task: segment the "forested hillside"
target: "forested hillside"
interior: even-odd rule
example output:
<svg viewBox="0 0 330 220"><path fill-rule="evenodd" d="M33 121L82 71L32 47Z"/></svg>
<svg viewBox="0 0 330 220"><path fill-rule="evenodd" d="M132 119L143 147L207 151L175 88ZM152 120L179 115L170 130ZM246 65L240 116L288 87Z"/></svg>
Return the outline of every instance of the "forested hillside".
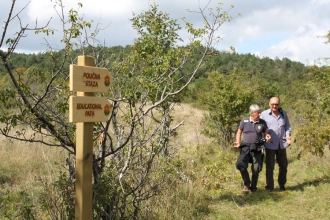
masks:
<svg viewBox="0 0 330 220"><path fill-rule="evenodd" d="M242 54L226 52L221 52L217 51L215 56L210 59L208 65L205 66L203 70L198 73L195 78L206 77L206 72L217 71L223 74L229 74L236 68L246 72L250 72L254 74L259 74L260 77L277 81L282 77L279 76L285 76L290 78L290 80L301 79L308 69L305 65L299 62L292 61L288 58L278 59L273 59L266 57L261 58L251 54ZM28 68L36 66L42 71L49 71L49 70L53 63L51 57L46 55L43 53L31 54L13 53L10 60L10 66L12 69L23 68ZM127 45L126 47L118 46L107 48L103 48L104 53L102 55L105 57L117 56L125 52L129 52L131 46ZM197 61L201 57L200 50L196 50L194 56ZM65 52L64 50L53 53L55 59ZM76 57L80 55L80 50L72 51L72 57ZM2 64L0 67L0 75L3 76L6 72ZM90 54L92 53L93 48L85 48L85 53Z"/></svg>
<svg viewBox="0 0 330 220"><path fill-rule="evenodd" d="M302 106L310 106L311 110L320 112L320 108L328 108L326 102L322 101L327 96L324 92L329 89L324 85L328 78L327 73L329 67L306 66L299 62L292 61L286 58L280 59L271 59L267 57L261 58L251 54L243 54L215 51L213 56L207 59L206 63L196 74L191 84L179 94L179 97L172 101L190 103L197 107L216 112L205 117L205 132L212 137L217 137L222 144L228 144L233 137L233 133L236 129L233 123L225 124L230 119L238 122L242 115L246 114L246 109L251 102L259 104L264 108L268 107L268 99L273 96L278 96L282 99L283 107L294 114L293 120L295 127L299 123L303 123L302 116L293 113L301 111ZM54 65L54 61L65 54L64 50L50 54L46 53L30 54L21 54L13 53L9 63L10 67L18 72L26 72L25 74L33 72L33 78L43 78L49 74ZM96 64L101 65L112 62L116 58L124 56L131 52L131 44L124 47L120 46L98 49L102 51L101 55L95 59ZM199 60L202 55L201 51L206 48L201 47L194 50L192 61L186 65L185 69L179 70L183 76L194 68L194 61ZM1 85L3 89L10 87L4 66L0 66ZM75 60L68 60L63 65L69 75L69 62L75 63ZM76 58L79 54L81 50L73 50L71 57ZM88 47L84 49L85 53L92 53L96 48ZM6 102L7 107L2 104L2 110L6 112L11 102ZM223 130L219 138L219 131L215 131L220 126ZM321 143L326 143L325 138ZM38 84L38 88L43 86Z"/></svg>

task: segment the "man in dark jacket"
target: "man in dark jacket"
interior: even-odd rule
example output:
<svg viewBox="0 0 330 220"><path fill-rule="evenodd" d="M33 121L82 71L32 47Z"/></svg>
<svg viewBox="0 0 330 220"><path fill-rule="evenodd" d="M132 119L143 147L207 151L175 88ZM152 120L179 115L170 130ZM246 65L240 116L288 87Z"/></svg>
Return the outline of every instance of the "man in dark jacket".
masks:
<svg viewBox="0 0 330 220"><path fill-rule="evenodd" d="M244 119L240 122L238 130L236 136L236 140L233 147L240 148L240 154L236 163L236 168L240 171L244 184L243 193L248 193L249 189L254 193L257 189L257 185L259 174L262 168L263 148L263 144L266 142L270 142L271 138L267 131L268 131L267 125L265 121L260 118L260 108L257 104L250 105L250 117ZM251 181L248 170L247 170L249 162L252 162L252 183ZM241 143L242 136L243 134L243 140Z"/></svg>

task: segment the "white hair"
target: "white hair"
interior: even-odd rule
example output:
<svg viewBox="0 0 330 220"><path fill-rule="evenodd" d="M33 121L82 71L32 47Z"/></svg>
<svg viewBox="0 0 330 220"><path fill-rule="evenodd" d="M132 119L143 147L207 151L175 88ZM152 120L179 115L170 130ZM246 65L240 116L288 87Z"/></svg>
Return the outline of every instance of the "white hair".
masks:
<svg viewBox="0 0 330 220"><path fill-rule="evenodd" d="M260 111L260 107L256 104L252 104L249 108L249 113L251 114L257 111Z"/></svg>

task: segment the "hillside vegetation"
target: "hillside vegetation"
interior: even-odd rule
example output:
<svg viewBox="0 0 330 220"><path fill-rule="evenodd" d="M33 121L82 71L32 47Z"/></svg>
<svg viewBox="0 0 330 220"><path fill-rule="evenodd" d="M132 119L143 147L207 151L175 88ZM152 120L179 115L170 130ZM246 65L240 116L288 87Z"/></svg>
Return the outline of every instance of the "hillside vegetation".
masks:
<svg viewBox="0 0 330 220"><path fill-rule="evenodd" d="M173 105L170 118L172 124L182 124L172 135L169 140L168 156L171 160L164 160L158 164L161 173L166 174L163 184L155 196L145 202L146 210L141 210L141 215L149 219L257 219L261 218L272 219L316 219L324 219L327 210L326 195L329 178L328 174L329 168L327 161L329 154L326 145L329 139L328 132L329 109L328 67L306 67L302 64L285 59L280 60L262 59L249 54L243 55L227 53L220 53L208 61L208 65L203 67L188 88L182 91L176 99L172 100ZM1 148L1 159L6 162L1 164L0 170L1 198L1 218L16 219L24 218L47 219L55 219L59 216L72 216L74 209L74 185L71 178L67 177L69 154L59 148L28 142L22 142L2 137ZM295 142L288 152L290 160L287 191L268 193L264 190L264 170L261 174L258 193L246 195L241 195L241 178L234 166L238 152L231 148L239 120L247 115L248 106L253 102L267 109L269 97L280 96L282 105L289 114ZM11 66L26 80L32 82L30 91L39 92L44 86L42 80L49 77L47 55L41 54L13 54ZM4 113L2 119L6 120L17 100L8 97L11 86L5 72L1 72L0 83L4 92L0 107ZM34 133L22 124L11 132L33 137ZM105 173L112 172L114 164L107 159ZM109 49L109 53L116 53L130 48L113 47ZM107 184L115 188L117 183L111 178ZM158 170L150 179L159 178ZM55 206L58 210L53 212Z"/></svg>
<svg viewBox="0 0 330 220"><path fill-rule="evenodd" d="M235 169L235 161L239 152L231 148L225 149L214 143L208 138L201 134L202 127L203 111L192 107L186 103L176 107L174 113L175 120L179 121L184 120L184 126L180 129L178 134L172 142L179 153L177 158L176 171L178 175L177 180L168 185L165 190L151 201L154 213L157 213L157 219L262 219L328 219L329 203L328 193L330 189L330 166L329 162L330 152L326 148L324 157L319 157L309 154L298 158L299 146L294 144L288 149L289 163L287 190L282 192L276 190L271 193L265 191L265 171L261 171L257 192L246 195L241 193L242 186L239 171ZM0 182L1 186L0 201L1 219L20 219L29 212L36 213L36 219L52 219L49 213L42 211L43 202L42 195L47 190L51 190L46 186L56 179L60 170L64 170L65 162L65 156L60 149L14 141L9 141L1 138L0 153L1 162L0 167Z"/></svg>

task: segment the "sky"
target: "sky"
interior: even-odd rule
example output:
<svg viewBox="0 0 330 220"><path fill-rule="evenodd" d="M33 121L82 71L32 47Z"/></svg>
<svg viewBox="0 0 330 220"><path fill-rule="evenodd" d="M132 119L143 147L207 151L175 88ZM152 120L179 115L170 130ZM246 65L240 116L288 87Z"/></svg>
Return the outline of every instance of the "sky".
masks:
<svg viewBox="0 0 330 220"><path fill-rule="evenodd" d="M221 51L228 51L231 46L235 48L236 52L242 54L248 53L257 55L261 58L265 57L282 59L286 58L308 65L312 65L318 60L330 57L330 44L325 44L325 39L321 37L327 34L330 29L330 0L226 0L222 0L222 9L228 10L232 4L234 7L228 12L234 18L231 22L223 24L217 32L222 39L216 48ZM202 25L202 17L197 13L193 13L186 10L196 11L200 8L217 8L219 1L212 0L90 0L62 0L65 7L65 16L70 8L78 9L78 2L82 3L83 7L79 9L79 14L84 15L84 19L88 21L93 20L92 29L97 26L101 29L97 37L103 45L110 46L125 46L133 43L137 35L129 19L133 17L133 13L138 14L149 9L150 5L155 3L161 11L168 13L171 18L176 19L180 22L182 17L196 26ZM29 28L46 25L51 17L49 27L56 30L55 35L48 36L41 34L35 35L33 31L27 32L27 36L22 39L17 47L15 52L28 53L37 53L47 50L46 43L58 48L62 48L61 39L61 26L58 6L56 11L53 7L58 0L17 0L12 16L20 12L18 20L16 16L9 24L6 39L12 37L19 29L20 21L23 26L28 25ZM2 36L5 24L12 1L6 0L0 0L1 6L0 20L1 26L0 36ZM183 29L180 33L183 39L188 39ZM2 50L7 49L3 46Z"/></svg>

